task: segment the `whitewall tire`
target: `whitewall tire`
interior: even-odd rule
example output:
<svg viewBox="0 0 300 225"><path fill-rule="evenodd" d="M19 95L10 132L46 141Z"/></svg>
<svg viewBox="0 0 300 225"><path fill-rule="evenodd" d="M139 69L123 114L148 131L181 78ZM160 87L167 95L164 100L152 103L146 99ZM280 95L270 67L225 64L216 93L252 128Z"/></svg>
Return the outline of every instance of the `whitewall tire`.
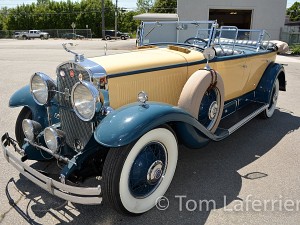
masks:
<svg viewBox="0 0 300 225"><path fill-rule="evenodd" d="M165 194L173 178L177 164L178 152L178 148L177 141L172 131L164 127L154 129L143 135L137 142L123 147L110 149L106 158L103 171L104 191L103 189L104 200L108 201L116 210L123 213L136 215L146 212L155 206L157 199Z"/></svg>
<svg viewBox="0 0 300 225"><path fill-rule="evenodd" d="M275 111L278 98L279 92L279 82L278 78L277 78L274 83L271 93L270 101L269 102L269 106L266 110L261 113L261 117L265 119L271 118L273 115Z"/></svg>

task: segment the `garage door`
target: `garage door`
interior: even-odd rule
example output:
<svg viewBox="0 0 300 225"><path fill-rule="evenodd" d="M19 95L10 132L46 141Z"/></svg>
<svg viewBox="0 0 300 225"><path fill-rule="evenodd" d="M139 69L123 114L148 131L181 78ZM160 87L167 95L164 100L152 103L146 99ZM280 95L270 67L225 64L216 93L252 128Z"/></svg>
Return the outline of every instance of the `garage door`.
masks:
<svg viewBox="0 0 300 225"><path fill-rule="evenodd" d="M251 29L252 14L252 10L246 10L228 9L210 9L209 14L209 20L217 20L220 26L235 26L239 28L240 29Z"/></svg>

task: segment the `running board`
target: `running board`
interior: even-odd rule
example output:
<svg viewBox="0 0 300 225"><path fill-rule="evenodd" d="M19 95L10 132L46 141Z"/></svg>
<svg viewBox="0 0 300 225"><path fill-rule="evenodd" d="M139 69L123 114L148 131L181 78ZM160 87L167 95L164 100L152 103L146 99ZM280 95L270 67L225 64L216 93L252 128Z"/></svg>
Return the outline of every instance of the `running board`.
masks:
<svg viewBox="0 0 300 225"><path fill-rule="evenodd" d="M255 117L261 113L269 107L269 104L266 104L262 106L255 111L250 114L246 117L234 125L232 126L228 129L229 135L230 135L247 123Z"/></svg>

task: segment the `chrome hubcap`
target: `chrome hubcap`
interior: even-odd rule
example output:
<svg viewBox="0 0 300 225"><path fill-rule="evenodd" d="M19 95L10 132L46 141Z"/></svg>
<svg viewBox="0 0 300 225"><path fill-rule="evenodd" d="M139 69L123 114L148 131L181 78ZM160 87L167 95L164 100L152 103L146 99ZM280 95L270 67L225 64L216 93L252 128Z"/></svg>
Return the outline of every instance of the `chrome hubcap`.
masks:
<svg viewBox="0 0 300 225"><path fill-rule="evenodd" d="M149 184L156 184L157 181L161 178L163 174L163 169L162 171L163 166L163 162L159 160L158 160L154 162L150 167L147 174L147 180Z"/></svg>
<svg viewBox="0 0 300 225"><path fill-rule="evenodd" d="M212 102L212 103L209 108L208 115L209 119L212 120L216 117L217 113L219 108L217 102L216 101Z"/></svg>

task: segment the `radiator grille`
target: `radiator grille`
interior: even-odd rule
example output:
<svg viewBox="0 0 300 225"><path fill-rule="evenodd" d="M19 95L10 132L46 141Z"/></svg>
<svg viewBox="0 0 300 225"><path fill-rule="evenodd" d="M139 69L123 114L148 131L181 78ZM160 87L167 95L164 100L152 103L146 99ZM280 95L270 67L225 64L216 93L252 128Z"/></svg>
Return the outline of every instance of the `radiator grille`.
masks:
<svg viewBox="0 0 300 225"><path fill-rule="evenodd" d="M73 110L70 96L63 94L59 94L58 100L61 107L60 106L59 112L60 116L61 128L66 134L66 142L70 147L75 148L74 146L84 148L84 147L92 136L92 123L80 120ZM67 63L60 66L57 70L57 83L58 91L63 93L67 93L71 94L72 88L79 80L79 76L82 76L82 80L90 81L90 77L87 71L80 66L76 64L71 63Z"/></svg>

